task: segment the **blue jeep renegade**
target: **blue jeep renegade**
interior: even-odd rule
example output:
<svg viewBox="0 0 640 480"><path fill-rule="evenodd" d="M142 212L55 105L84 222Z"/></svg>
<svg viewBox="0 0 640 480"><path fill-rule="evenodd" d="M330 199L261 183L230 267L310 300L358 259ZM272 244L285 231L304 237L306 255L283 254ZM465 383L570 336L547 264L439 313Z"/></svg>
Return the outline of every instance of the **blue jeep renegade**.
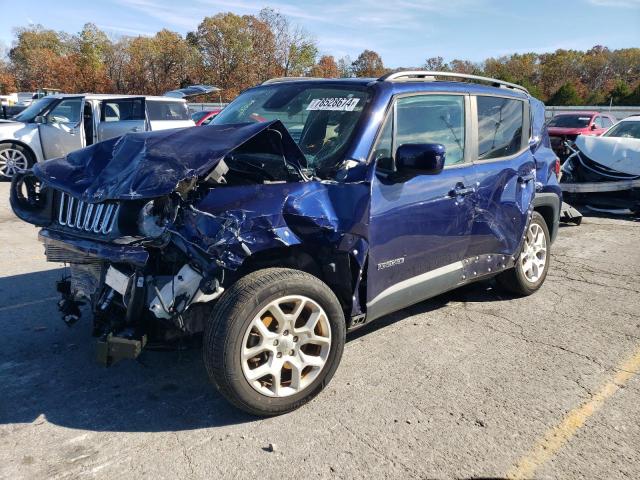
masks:
<svg viewBox="0 0 640 480"><path fill-rule="evenodd" d="M91 306L98 359L105 364L137 356L144 347L203 333L204 364L213 383L235 406L257 415L275 415L295 409L315 396L329 382L341 359L346 332L387 314L468 283L494 276L499 286L524 296L539 290L548 272L551 246L558 229L561 195L556 176L557 161L544 126L544 106L522 87L493 79L442 72L402 71L376 79L274 79L242 93L206 127L127 134L40 164L13 179L11 203L17 216L40 227L47 260L70 265L57 287L62 297L58 305L68 325L78 320L82 303Z"/></svg>

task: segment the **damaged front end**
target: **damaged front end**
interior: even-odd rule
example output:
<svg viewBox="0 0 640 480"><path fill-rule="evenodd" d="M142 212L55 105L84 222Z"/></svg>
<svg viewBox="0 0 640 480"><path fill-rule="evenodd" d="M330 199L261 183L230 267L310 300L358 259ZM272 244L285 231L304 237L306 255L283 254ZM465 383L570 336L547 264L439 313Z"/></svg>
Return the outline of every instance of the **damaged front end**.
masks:
<svg viewBox="0 0 640 480"><path fill-rule="evenodd" d="M579 136L574 144L567 144L571 154L561 168L562 174L560 184L564 195L574 203L583 204L594 210L612 213L634 214L640 212L640 140L627 138Z"/></svg>
<svg viewBox="0 0 640 480"><path fill-rule="evenodd" d="M87 304L93 313L93 333L98 339L98 360L107 366L122 358L135 358L145 345L177 340L203 331L214 301L249 265L248 259L260 258L266 265L278 250L303 245L325 260L320 268L344 291L345 310L360 311L346 300L352 298L354 285L362 278L367 248L366 241L358 233L358 227L367 217L366 187L347 188L334 182L308 181L304 156L280 122L205 127L169 132L152 132L127 135L71 153L66 157L46 162L13 179L10 204L18 217L42 228L39 235L48 261L68 264L67 272L57 285L62 297L59 307L68 326L80 319L80 305Z"/></svg>

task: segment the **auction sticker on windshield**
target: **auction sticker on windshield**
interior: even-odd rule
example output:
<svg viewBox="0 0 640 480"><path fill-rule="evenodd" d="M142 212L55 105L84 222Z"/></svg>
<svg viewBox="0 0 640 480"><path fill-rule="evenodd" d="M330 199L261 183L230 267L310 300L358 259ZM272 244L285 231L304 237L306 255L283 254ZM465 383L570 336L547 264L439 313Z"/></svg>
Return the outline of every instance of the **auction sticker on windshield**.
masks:
<svg viewBox="0 0 640 480"><path fill-rule="evenodd" d="M306 110L311 111L319 110L340 111L353 111L360 99L358 98L342 98L339 97L335 98L325 98L315 99L311 101Z"/></svg>

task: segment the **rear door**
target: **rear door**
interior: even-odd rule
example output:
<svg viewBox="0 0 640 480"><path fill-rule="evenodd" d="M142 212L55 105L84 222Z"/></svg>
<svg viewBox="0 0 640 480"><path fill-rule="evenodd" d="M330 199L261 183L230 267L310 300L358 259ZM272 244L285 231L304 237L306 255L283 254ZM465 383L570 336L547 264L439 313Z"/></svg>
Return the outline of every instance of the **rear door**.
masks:
<svg viewBox="0 0 640 480"><path fill-rule="evenodd" d="M98 126L98 140L101 141L120 136L130 132L142 132L146 130L145 101L145 97L129 97L125 98L116 98L104 100L100 103L100 120Z"/></svg>
<svg viewBox="0 0 640 480"><path fill-rule="evenodd" d="M469 96L462 94L421 94L397 97L372 154L377 167L372 183L369 239L370 249L367 283L367 318L373 319L453 288L462 281L462 261L466 258L474 216L472 200L473 165L470 154L469 123L470 109ZM436 175L418 175L403 181L392 179L395 168L395 151L404 143L440 143L446 147L445 169Z"/></svg>
<svg viewBox="0 0 640 480"><path fill-rule="evenodd" d="M49 159L63 156L84 146L83 130L82 125L82 113L84 105L84 97L79 96L77 97L66 97L56 104L45 116L45 122L38 125L39 133L45 159Z"/></svg>
<svg viewBox="0 0 640 480"><path fill-rule="evenodd" d="M517 254L529 219L529 210L535 194L535 161L529 146L530 130L530 114L528 101L510 97L484 95L471 97L474 125L473 132L475 147L474 177L476 188L473 198L475 218L468 254L474 259L478 257L479 266L472 273L476 275L487 274L504 264L502 258Z"/></svg>

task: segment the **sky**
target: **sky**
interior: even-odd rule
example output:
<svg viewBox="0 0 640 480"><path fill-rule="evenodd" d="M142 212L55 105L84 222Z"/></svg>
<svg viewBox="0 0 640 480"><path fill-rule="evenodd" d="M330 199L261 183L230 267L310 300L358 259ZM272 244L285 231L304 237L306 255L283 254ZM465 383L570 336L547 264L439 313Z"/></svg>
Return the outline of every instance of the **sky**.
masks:
<svg viewBox="0 0 640 480"><path fill-rule="evenodd" d="M291 21L300 25L317 40L321 54L332 54L337 58L348 54L353 59L366 48L378 51L387 67L421 66L428 57L443 56L447 61L456 58L474 61L514 53L554 51L559 48L585 50L595 45L605 45L612 49L640 46L640 0L512 0L328 0L320 1L298 0L83 0L0 0L0 10L4 13L0 28L0 48L9 48L13 40L13 27L41 24L48 28L74 33L80 31L84 23L92 22L112 36L125 35L152 35L163 27L183 34L196 29L203 17L229 11L239 14L257 14L262 7L269 6L288 16Z"/></svg>

